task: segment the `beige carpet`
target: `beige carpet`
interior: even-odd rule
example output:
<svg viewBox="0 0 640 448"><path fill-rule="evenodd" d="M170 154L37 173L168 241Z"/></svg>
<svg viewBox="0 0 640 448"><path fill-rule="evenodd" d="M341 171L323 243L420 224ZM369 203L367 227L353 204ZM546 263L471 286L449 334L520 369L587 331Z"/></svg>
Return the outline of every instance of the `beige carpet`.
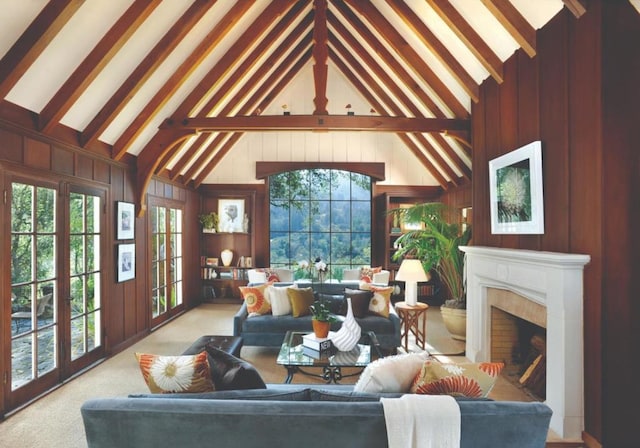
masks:
<svg viewBox="0 0 640 448"><path fill-rule="evenodd" d="M0 446L18 448L40 447L57 448L86 447L80 411L81 404L88 399L96 397L125 396L131 393L147 392L147 388L140 374L134 353L141 352L160 354L179 354L200 336L213 334L228 335L232 334L232 317L238 308L236 304L205 304L186 313L154 332L143 340L55 390L0 423ZM427 313L427 341L429 350L436 353L457 354L464 350L464 344L451 338L442 324L438 307L431 307ZM266 382L279 383L285 379L285 369L275 364L277 349L253 347L243 347L241 356L256 366ZM322 381L298 374L294 378L294 383L311 383ZM409 347L410 351L418 350L412 341ZM345 379L344 383L354 383L355 378ZM464 360L464 357L452 357L456 360ZM441 356L445 361L449 356Z"/></svg>

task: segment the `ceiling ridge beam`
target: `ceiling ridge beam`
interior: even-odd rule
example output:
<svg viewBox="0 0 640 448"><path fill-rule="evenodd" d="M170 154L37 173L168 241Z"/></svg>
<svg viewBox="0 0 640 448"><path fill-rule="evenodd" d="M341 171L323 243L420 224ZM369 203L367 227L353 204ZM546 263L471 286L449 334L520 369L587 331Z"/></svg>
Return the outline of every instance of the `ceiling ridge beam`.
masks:
<svg viewBox="0 0 640 448"><path fill-rule="evenodd" d="M461 118L469 118L469 113L464 106L445 84L433 71L420 56L406 41L403 37L371 3L370 1L352 0L334 0L334 4L340 5L341 12L344 11L348 14L354 14L346 7L345 2L352 8L364 16L371 25L394 50L398 55L407 65L413 69L415 73L425 81L446 106L452 112L454 116ZM380 45L386 45L381 42Z"/></svg>
<svg viewBox="0 0 640 448"><path fill-rule="evenodd" d="M448 71L460 84L475 103L479 101L479 87L476 82L462 65L450 52L446 47L409 6L403 0L386 0L386 2L393 10L435 56L443 65Z"/></svg>
<svg viewBox="0 0 640 448"><path fill-rule="evenodd" d="M499 85L504 81L503 69L503 62L498 56L462 16L448 0L426 0L427 4L431 7L462 42L474 55Z"/></svg>
<svg viewBox="0 0 640 448"><path fill-rule="evenodd" d="M340 34L342 38L358 55L363 60L364 64L374 68L378 77L384 84L389 85L396 86L396 90L399 90L401 95L397 95L414 116L419 117L424 117L424 115L416 105L411 101L387 72L381 66L378 61L365 50L355 37L348 32L345 27L341 26L335 17L332 17L330 21L332 25ZM413 79L405 69L389 60L392 56L388 55L384 52L379 52L378 55L394 72L399 79L404 82L408 89L419 99L423 101L432 101L422 89L419 89ZM442 148L455 166L465 177L470 178L471 171L466 164L443 137L439 134L433 134L432 136ZM434 110L428 110L437 118L445 118L444 114L439 108L432 102ZM352 58L350 52L342 51L343 57ZM338 47L342 45L338 39L335 39L334 47Z"/></svg>
<svg viewBox="0 0 640 448"><path fill-rule="evenodd" d="M314 114L321 115L327 115L327 106L328 101L327 94L327 84L328 68L327 64L328 54L327 43L328 39L327 18L327 0L314 0L315 20L314 24L313 39L314 44L313 49L313 54L314 62L313 69L315 92L315 96L313 100L315 107Z"/></svg>
<svg viewBox="0 0 640 448"><path fill-rule="evenodd" d="M143 59L92 119L80 134L80 144L85 147L98 140L102 132L107 128L152 75L160 66L194 26L213 6L217 0L213 0L209 2L195 2L187 10L173 25ZM119 161L126 153L126 149L118 149L117 142L112 149L112 158Z"/></svg>
<svg viewBox="0 0 640 448"><path fill-rule="evenodd" d="M286 71L283 64L275 71L285 72L265 96L257 91L245 105L248 110L265 110L293 79L294 75L300 71L302 67L310 61L312 56L312 51L310 48L301 56L297 62ZM195 187L200 186L206 177L223 159L233 146L230 141L236 142L244 133L234 133L229 142L213 154L212 158L201 170L195 180ZM271 83L276 81L277 77L273 75L263 83L260 90L265 90ZM205 152L210 149L206 147ZM263 99L259 100L260 96Z"/></svg>
<svg viewBox="0 0 640 448"><path fill-rule="evenodd" d="M45 6L0 61L0 99L4 99L59 32L83 4L84 0L51 0Z"/></svg>
<svg viewBox="0 0 640 448"><path fill-rule="evenodd" d="M485 6L496 18L528 55L532 59L536 54L536 31L512 4L507 0L481 0Z"/></svg>
<svg viewBox="0 0 640 448"><path fill-rule="evenodd" d="M151 14L160 4L162 0L136 0L115 23L64 83L41 111L38 117L39 127L42 132L47 133L59 122L105 67Z"/></svg>
<svg viewBox="0 0 640 448"><path fill-rule="evenodd" d="M351 83L370 103L380 114L389 115L385 107L371 92L344 62L332 51L329 52L332 60L336 66ZM438 169L406 134L396 134L400 139L414 155L423 166L436 180L443 188L447 188L447 181Z"/></svg>
<svg viewBox="0 0 640 448"><path fill-rule="evenodd" d="M161 109L185 82L195 69L215 48L220 42L231 30L253 4L250 0L239 0L212 29L207 35L166 81L163 86L143 108L117 140L113 146L114 158L118 158L125 154L130 146L150 122L154 119ZM142 84L137 82L137 88L141 88ZM200 3L209 5L208 1ZM173 26L172 32L177 27ZM99 114L94 120L98 120Z"/></svg>
<svg viewBox="0 0 640 448"><path fill-rule="evenodd" d="M311 24L313 20L313 12L310 12L267 58L261 66L244 84L255 85L266 76L268 72L286 52L295 42L300 34L304 32ZM204 144L209 137L202 134L190 147L171 170L171 178L175 179L193 159L200 150L200 146ZM218 91L203 110L211 112L215 101L216 103L233 87L226 85L240 80L241 74L245 72L242 64L235 72L239 76L231 75L229 79ZM249 89L241 89L227 104L221 111L219 115L228 115L249 93ZM301 39L294 52L302 55L302 51L311 44L311 32ZM256 50L246 59L257 59ZM198 116L207 116L207 114L201 114ZM265 40L274 41L267 38Z"/></svg>
<svg viewBox="0 0 640 448"><path fill-rule="evenodd" d="M411 102L404 92L392 80L382 88L374 78L369 71L365 69L347 49L334 37L331 41L332 45L336 48L340 55L352 68L364 83L376 92L383 102L387 104L393 115L404 115L400 108L386 92L388 88L405 106L412 110L417 118L425 118L415 106ZM436 163L441 171L455 182L458 176L432 145L420 133L417 138L422 145ZM382 76L383 71L379 65L368 66L378 77ZM339 55L335 55L334 61Z"/></svg>

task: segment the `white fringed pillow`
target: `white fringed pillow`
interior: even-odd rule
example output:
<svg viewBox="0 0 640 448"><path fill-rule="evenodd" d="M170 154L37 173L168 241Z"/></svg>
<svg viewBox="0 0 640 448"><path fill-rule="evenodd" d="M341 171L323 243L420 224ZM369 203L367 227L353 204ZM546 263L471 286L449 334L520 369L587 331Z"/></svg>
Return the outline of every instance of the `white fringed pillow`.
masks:
<svg viewBox="0 0 640 448"><path fill-rule="evenodd" d="M402 354L381 358L368 365L363 372L354 387L354 391L358 392L381 393L405 393L409 392L413 381L425 362L430 357L426 351L421 353L416 353Z"/></svg>

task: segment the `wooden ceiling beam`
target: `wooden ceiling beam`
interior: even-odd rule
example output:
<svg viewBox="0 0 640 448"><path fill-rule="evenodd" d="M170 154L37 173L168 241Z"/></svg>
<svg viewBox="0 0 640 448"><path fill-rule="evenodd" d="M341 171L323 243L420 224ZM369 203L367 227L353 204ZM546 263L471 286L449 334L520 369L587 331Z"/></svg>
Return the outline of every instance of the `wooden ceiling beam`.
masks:
<svg viewBox="0 0 640 448"><path fill-rule="evenodd" d="M479 97L479 87L476 82L462 65L451 53L447 48L408 5L403 0L386 0L387 3L393 10L421 41L427 47L464 89L474 102L478 103Z"/></svg>
<svg viewBox="0 0 640 448"><path fill-rule="evenodd" d="M235 25L254 4L251 0L239 0L233 6L167 80L151 100L147 103L113 145L114 158L117 159L126 153L132 143L156 116L160 110L178 90L195 70L232 29ZM112 103L114 99L113 97L102 111L108 111L121 106ZM133 75L128 79L135 83L137 88L143 87ZM97 138L102 131L93 132L85 138ZM165 49L157 47L145 59L144 64L148 63L149 56L157 50L161 51ZM92 121L96 122L93 126L103 127L97 121L103 112L102 112ZM197 4L210 6L211 2L196 2L193 6ZM181 32L174 25L169 33ZM116 95L120 95L121 90L124 92L129 89L121 89ZM150 71L145 69L145 74L150 75ZM164 51L161 56L166 57ZM127 101L124 97L120 101ZM86 129L92 129L91 125ZM85 130L84 134L89 132Z"/></svg>
<svg viewBox="0 0 640 448"><path fill-rule="evenodd" d="M536 31L510 2L509 0L481 0L485 6L496 18L530 57L533 58L536 54Z"/></svg>
<svg viewBox="0 0 640 448"><path fill-rule="evenodd" d="M372 68L382 83L387 86L392 86L395 94L416 118L425 116L413 101L409 99L402 89L398 86L398 82L381 66L377 59L367 52L353 35L334 17L330 17L329 23L340 35L340 39L330 40L337 49L341 46L343 40L353 52L354 50L365 66ZM433 103L425 92L417 86L410 74L398 64L394 64L391 56L380 52L378 58L391 67L398 79L421 101L427 101L427 110L437 118L445 118L444 113ZM469 180L471 176L471 170L445 139L439 133L433 133L432 137L448 156L452 164ZM344 58L353 59L351 52L346 50L340 51ZM353 66L358 62L349 62ZM394 112L394 115L402 114ZM456 176L451 172L452 177Z"/></svg>
<svg viewBox="0 0 640 448"><path fill-rule="evenodd" d="M426 0L427 3L440 17L473 54L490 74L497 83L501 84L503 81L503 63L497 55L448 0Z"/></svg>
<svg viewBox="0 0 640 448"><path fill-rule="evenodd" d="M66 81L42 110L38 117L39 127L42 132L48 133L64 116L78 99L135 32L146 20L161 2L161 0L136 0L110 29Z"/></svg>
<svg viewBox="0 0 640 448"><path fill-rule="evenodd" d="M581 0L562 0L565 6L576 18L580 18L587 11L587 7L585 3Z"/></svg>
<svg viewBox="0 0 640 448"><path fill-rule="evenodd" d="M254 86L259 85L271 69L282 58L295 42L297 38L311 23L313 19L313 13L309 13L305 19L299 23L296 29L297 33L291 33L270 55L256 72L247 80L245 84ZM182 172L186 167L190 165L208 139L208 135L201 135L181 158L172 169L172 178ZM311 45L312 39L311 33L308 33L283 60L280 67L286 67L281 72L289 66L293 65L296 59ZM240 89L221 111L219 115L224 116L228 115L243 101L245 97L251 91L248 89ZM243 113L251 113L252 111L246 108L242 108ZM262 90L259 87L255 93L261 94ZM225 85L218 90L225 92Z"/></svg>
<svg viewBox="0 0 640 448"><path fill-rule="evenodd" d="M356 90L361 93L380 114L388 114L385 107L371 92L353 72L346 63L343 62L334 52L330 52L331 59L336 66L352 84ZM429 171L439 184L444 188L448 185L445 178L435 166L415 144L411 140L406 134L396 134L399 138L408 148L414 155L427 171Z"/></svg>
<svg viewBox="0 0 640 448"><path fill-rule="evenodd" d="M97 140L102 133L112 122L177 46L195 25L218 0L213 0L209 2L194 2L144 58L93 118L80 134L80 142L82 146L86 147ZM126 153L126 149L116 143L112 149L112 158L120 161ZM126 130L123 136L132 131ZM142 128L136 131L141 132Z"/></svg>
<svg viewBox="0 0 640 448"><path fill-rule="evenodd" d="M335 47L340 56L334 52L332 59L338 66L337 60L342 59L348 64L362 81L366 85L386 104L390 110L383 109L379 112L385 115L403 115L403 112L390 96L393 95L401 101L405 106L411 102L407 96L399 89L396 83L392 82L386 84L382 86L376 81L370 71L377 76L382 76L383 70L376 64L365 69L337 38L330 40L333 47ZM457 176L449 165L429 143L422 134L416 133L416 137L443 173L450 178L457 182ZM360 91L365 88L363 84L359 82L353 85ZM350 73L345 75L354 83L354 78ZM346 69L344 64L339 64L342 70ZM386 94L388 90L390 94ZM420 115L417 116L425 118Z"/></svg>
<svg viewBox="0 0 640 448"><path fill-rule="evenodd" d="M425 81L446 106L450 109L454 116L461 118L469 118L469 113L465 107L415 50L407 42L401 34L370 1L353 0L334 0L334 4L339 7L342 15L355 14L345 5L346 1L352 9L364 16L386 42L380 42L379 45L390 45L401 59L420 77Z"/></svg>
<svg viewBox="0 0 640 448"><path fill-rule="evenodd" d="M83 4L84 0L51 0L45 6L0 61L0 100L4 99L53 39Z"/></svg>
<svg viewBox="0 0 640 448"><path fill-rule="evenodd" d="M257 92L245 103L246 111L253 110L265 110L286 87L300 70L311 60L312 55L312 51L308 50L300 57L298 61L287 70L283 64L276 70L283 74L276 83L277 77L272 74L263 84L260 90L264 91L275 82L273 86L266 95ZM232 148L231 141L237 141L244 133L234 133L228 142L214 154L210 161L201 169L198 175L195 179L195 187L200 186L208 174L215 169L215 168ZM211 149L213 154L213 148L206 148L205 152Z"/></svg>
<svg viewBox="0 0 640 448"><path fill-rule="evenodd" d="M348 131L401 132L437 132L469 130L470 123L468 119L417 118L405 117L348 115L274 115L260 116L245 116L188 118L178 121L166 120L161 124L160 129L190 129L201 132L240 131L244 132L255 131Z"/></svg>
<svg viewBox="0 0 640 448"><path fill-rule="evenodd" d="M314 24L313 39L314 43L313 52L314 63L313 68L315 92L314 103L315 107L314 114L319 115L325 115L328 113L327 108L328 99L327 98L327 78L328 68L327 64L328 54L327 44L328 39L327 20L327 0L314 0L315 20Z"/></svg>

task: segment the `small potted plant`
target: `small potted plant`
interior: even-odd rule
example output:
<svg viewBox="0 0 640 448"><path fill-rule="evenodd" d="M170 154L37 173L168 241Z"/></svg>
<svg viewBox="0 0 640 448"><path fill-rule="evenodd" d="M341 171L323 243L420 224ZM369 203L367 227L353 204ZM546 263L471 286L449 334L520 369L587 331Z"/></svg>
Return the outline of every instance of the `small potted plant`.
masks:
<svg viewBox="0 0 640 448"><path fill-rule="evenodd" d="M336 321L335 316L331 313L327 302L322 299L318 299L309 308L312 314L312 319L313 331L317 338L327 338L330 328L332 322Z"/></svg>
<svg viewBox="0 0 640 448"><path fill-rule="evenodd" d="M217 212L212 212L199 215L199 220L203 227L203 232L208 233L215 233L217 229L219 222L219 218Z"/></svg>

